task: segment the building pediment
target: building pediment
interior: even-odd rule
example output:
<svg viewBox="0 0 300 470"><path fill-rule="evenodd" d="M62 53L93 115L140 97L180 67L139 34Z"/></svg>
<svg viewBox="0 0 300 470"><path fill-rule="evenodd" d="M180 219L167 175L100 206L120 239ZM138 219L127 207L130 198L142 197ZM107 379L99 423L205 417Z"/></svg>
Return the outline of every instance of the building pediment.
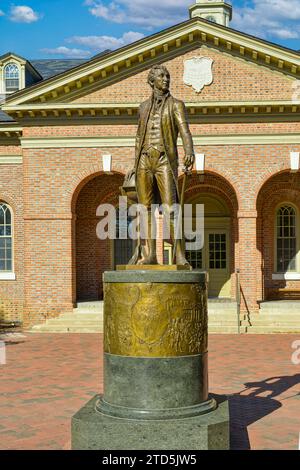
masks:
<svg viewBox="0 0 300 470"><path fill-rule="evenodd" d="M202 45L206 45L243 59L248 62L259 64L269 69L278 71L283 74L292 78L298 78L300 69L300 54L294 51L210 22L199 18L194 18L185 22L110 53L100 56L62 74L39 83L15 94L8 100L3 108L8 114L17 107L34 105L38 106L42 105L55 107L59 103L69 103L100 88L104 88L151 67L151 65L169 60L185 52Z"/></svg>
<svg viewBox="0 0 300 470"><path fill-rule="evenodd" d="M9 52L1 56L0 57L0 66L4 65L12 61L19 63L21 65L25 65L27 61L27 60L20 56L16 54Z"/></svg>

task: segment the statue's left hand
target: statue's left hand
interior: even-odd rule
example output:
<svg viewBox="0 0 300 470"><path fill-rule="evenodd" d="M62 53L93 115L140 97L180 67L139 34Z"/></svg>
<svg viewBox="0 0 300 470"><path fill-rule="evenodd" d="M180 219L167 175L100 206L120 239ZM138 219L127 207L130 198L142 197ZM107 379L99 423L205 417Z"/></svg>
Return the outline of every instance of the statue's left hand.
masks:
<svg viewBox="0 0 300 470"><path fill-rule="evenodd" d="M186 155L184 159L184 166L186 171L188 171L192 170L195 160L195 155L193 154L189 155Z"/></svg>
<svg viewBox="0 0 300 470"><path fill-rule="evenodd" d="M135 173L135 169L130 170L125 176L124 181L125 182L126 182L130 181Z"/></svg>

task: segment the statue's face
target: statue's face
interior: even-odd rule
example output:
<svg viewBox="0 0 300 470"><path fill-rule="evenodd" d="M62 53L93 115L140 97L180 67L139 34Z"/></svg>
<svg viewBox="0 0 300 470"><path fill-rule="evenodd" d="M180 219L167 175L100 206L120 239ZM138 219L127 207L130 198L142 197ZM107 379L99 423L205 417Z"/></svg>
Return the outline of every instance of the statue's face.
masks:
<svg viewBox="0 0 300 470"><path fill-rule="evenodd" d="M166 92L169 90L170 84L170 76L169 72L166 72L162 70L157 70L155 76L153 84L154 89L158 89L159 91Z"/></svg>

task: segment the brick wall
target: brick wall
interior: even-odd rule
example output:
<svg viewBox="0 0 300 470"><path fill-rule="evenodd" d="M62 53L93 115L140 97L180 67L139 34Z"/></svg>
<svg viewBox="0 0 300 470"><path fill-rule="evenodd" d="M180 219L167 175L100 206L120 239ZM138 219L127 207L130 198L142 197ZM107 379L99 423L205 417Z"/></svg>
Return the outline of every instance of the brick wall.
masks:
<svg viewBox="0 0 300 470"><path fill-rule="evenodd" d="M290 100L293 94L292 87L294 80L287 77L282 73L274 71L260 65L246 61L227 52L221 52L211 47L203 46L181 55L171 60L164 62L171 74L171 91L174 96L187 102L212 101L251 101L279 99L280 100ZM148 98L149 90L147 83L148 70L146 70L129 78L113 84L108 87L79 98L73 102L88 103L110 103L129 102L133 103L142 101ZM212 85L205 87L199 95L190 87L183 84L184 61L195 56L207 56L214 60L213 68L214 80Z"/></svg>
<svg viewBox="0 0 300 470"><path fill-rule="evenodd" d="M23 235L24 231L23 220L23 176L22 165L10 164L0 164L0 202L4 202L10 206L13 214L14 250L14 269L16 276L16 280L0 280L0 320L13 321L23 321L24 281L24 239ZM19 154L21 149L4 146L0 148L0 153L5 154Z"/></svg>
<svg viewBox="0 0 300 470"><path fill-rule="evenodd" d="M276 210L281 203L289 203L296 207L299 215L300 205L300 178L299 174L292 174L288 172L284 172L270 178L263 186L258 196L257 203L258 213L260 217L259 224L261 235L257 240L257 245L264 261L263 269L264 273L263 280L263 288L266 298L278 298L278 289L300 289L300 281L294 280L272 280L272 274L276 273L275 254L276 247L275 242L276 233L275 230L275 218ZM300 292L297 297L300 298ZM284 296L283 292L280 296Z"/></svg>
<svg viewBox="0 0 300 470"><path fill-rule="evenodd" d="M102 218L96 216L97 207L102 203L108 203L117 206L118 200L117 196L119 189L123 182L123 177L120 175L107 176L109 175L99 175L87 182L78 195L76 206L76 280L77 286L76 291L78 300L95 300L103 298L102 272L113 269L113 240L99 240L96 234L97 225Z"/></svg>

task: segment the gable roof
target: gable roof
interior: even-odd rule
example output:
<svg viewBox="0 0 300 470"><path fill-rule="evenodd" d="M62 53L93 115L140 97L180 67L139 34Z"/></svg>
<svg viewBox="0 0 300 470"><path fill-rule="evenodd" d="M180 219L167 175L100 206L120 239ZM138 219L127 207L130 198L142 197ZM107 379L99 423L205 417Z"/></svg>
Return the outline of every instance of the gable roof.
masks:
<svg viewBox="0 0 300 470"><path fill-rule="evenodd" d="M0 61L2 61L10 57L14 57L19 60L23 62L28 62L26 61L28 60L23 57L13 52L8 52L0 56Z"/></svg>
<svg viewBox="0 0 300 470"><path fill-rule="evenodd" d="M93 58L77 66L29 87L16 93L7 100L3 109L8 111L10 106L32 103L42 103L48 101L65 102L71 99L75 93L90 93L99 86L103 86L130 74L137 73L141 70L150 66L159 61L164 61L172 58L181 51L199 44L211 45L232 54L240 56L249 61L255 62L294 77L299 78L300 62L300 51L295 51L224 26L196 17L130 44L114 51Z"/></svg>
<svg viewBox="0 0 300 470"><path fill-rule="evenodd" d="M86 59L40 59L38 60L31 60L31 63L34 67L40 74L43 78L45 80L54 76L60 74L86 62Z"/></svg>
<svg viewBox="0 0 300 470"><path fill-rule="evenodd" d="M51 78L55 76L63 73L71 69L81 65L85 63L89 60L94 60L92 59L98 58L110 52L110 50L105 50L92 57L91 59L43 59L31 60L31 63L39 73L40 73L44 80Z"/></svg>
<svg viewBox="0 0 300 470"><path fill-rule="evenodd" d="M12 122L15 120L12 118L4 112L0 110L0 122Z"/></svg>

